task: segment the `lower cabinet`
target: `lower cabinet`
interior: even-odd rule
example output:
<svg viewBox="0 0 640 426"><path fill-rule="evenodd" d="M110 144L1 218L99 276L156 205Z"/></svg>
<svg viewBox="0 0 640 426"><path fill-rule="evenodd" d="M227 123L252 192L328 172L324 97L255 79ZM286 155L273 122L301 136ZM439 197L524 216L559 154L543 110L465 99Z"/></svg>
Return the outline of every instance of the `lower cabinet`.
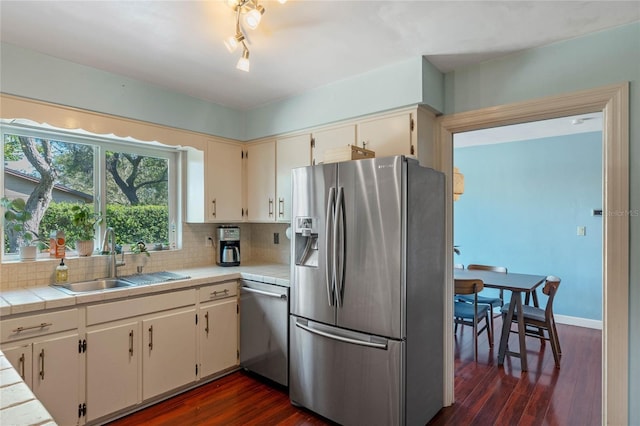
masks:
<svg viewBox="0 0 640 426"><path fill-rule="evenodd" d="M108 326L87 332L86 371L86 393L87 407L86 420L91 421L134 405L138 402L138 381L140 365L140 322L129 322L118 326Z"/></svg>
<svg viewBox="0 0 640 426"><path fill-rule="evenodd" d="M143 334L142 338L143 400L145 400L185 385L196 380L197 376L196 363L196 325L195 308L184 312L166 314L142 321Z"/></svg>
<svg viewBox="0 0 640 426"><path fill-rule="evenodd" d="M34 315L3 318L0 330L1 349L20 376L60 425L102 424L115 415L134 410L137 406L196 383L199 378L206 378L238 365L238 335L237 280L199 287L94 304L63 311L45 311Z"/></svg>
<svg viewBox="0 0 640 426"><path fill-rule="evenodd" d="M201 371L200 376L205 377L238 365L238 306L236 297L206 303L200 307L199 314L200 322L199 326Z"/></svg>
<svg viewBox="0 0 640 426"><path fill-rule="evenodd" d="M74 425L78 423L79 417L79 366L80 356L78 348L79 337L76 332L69 335L52 337L33 343L22 343L16 346L3 346L2 350L9 361L22 377L34 394L46 408L59 425Z"/></svg>

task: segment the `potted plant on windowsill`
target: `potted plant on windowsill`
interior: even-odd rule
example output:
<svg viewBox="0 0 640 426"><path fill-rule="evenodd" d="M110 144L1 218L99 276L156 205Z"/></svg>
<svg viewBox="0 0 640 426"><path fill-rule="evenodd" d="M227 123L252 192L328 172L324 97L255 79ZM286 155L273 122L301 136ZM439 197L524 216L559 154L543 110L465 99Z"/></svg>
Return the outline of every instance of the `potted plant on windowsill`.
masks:
<svg viewBox="0 0 640 426"><path fill-rule="evenodd" d="M0 204L4 209L5 231L9 236L9 241L10 251L18 249L21 260L35 260L38 247L33 243L40 241L39 235L34 231L27 228L27 223L32 219L32 214L26 210L26 203L24 199L18 198L11 200L5 197L0 200Z"/></svg>
<svg viewBox="0 0 640 426"><path fill-rule="evenodd" d="M94 212L90 209L89 204L77 204L71 207L72 215L72 223L79 238L76 241L76 249L79 256L91 256L94 250L95 228L102 220L100 214Z"/></svg>

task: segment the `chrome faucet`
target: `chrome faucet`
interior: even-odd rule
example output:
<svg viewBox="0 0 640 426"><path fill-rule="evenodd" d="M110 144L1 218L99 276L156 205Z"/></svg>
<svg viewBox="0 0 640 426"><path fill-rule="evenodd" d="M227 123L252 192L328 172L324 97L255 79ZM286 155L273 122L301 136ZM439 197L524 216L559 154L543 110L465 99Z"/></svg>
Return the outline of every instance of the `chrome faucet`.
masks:
<svg viewBox="0 0 640 426"><path fill-rule="evenodd" d="M125 265L124 256L124 252L122 252L122 260L117 262L116 256L116 252L115 233L112 227L107 227L105 231L103 239L103 243L102 254L109 254L109 273L108 278L117 278L117 268Z"/></svg>

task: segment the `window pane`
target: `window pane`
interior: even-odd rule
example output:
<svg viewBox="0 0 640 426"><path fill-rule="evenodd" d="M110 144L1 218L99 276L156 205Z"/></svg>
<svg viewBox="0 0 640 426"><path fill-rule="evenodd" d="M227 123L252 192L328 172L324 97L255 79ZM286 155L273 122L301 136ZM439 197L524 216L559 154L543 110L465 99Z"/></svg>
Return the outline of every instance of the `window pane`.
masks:
<svg viewBox="0 0 640 426"><path fill-rule="evenodd" d="M169 243L169 196L168 173L169 161L165 158L159 158L131 153L106 151L106 180L107 184L106 199L106 220L107 226L113 227L116 235L116 243L121 244L134 244L141 241L148 245L155 243Z"/></svg>
<svg viewBox="0 0 640 426"><path fill-rule="evenodd" d="M25 209L30 217L24 224L25 233L17 229L6 228L4 238L4 253L17 253L18 247L31 239L47 242L51 231L64 230L67 234L67 247L75 248L75 238L71 223L70 206L79 203L93 203L95 194L94 183L94 150L92 146L50 139L13 134L4 134L4 194L9 200L22 199L26 202Z"/></svg>

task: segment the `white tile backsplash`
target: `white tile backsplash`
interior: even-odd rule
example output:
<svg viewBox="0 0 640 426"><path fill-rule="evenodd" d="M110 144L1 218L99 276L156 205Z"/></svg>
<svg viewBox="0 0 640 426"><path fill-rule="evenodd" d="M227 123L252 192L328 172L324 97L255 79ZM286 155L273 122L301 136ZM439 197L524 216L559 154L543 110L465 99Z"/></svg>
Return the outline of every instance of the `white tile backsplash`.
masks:
<svg viewBox="0 0 640 426"><path fill-rule="evenodd" d="M136 273L136 266L144 262L144 272L154 272L164 270L174 270L211 265L215 264L215 253L213 247L206 247L204 241L208 235L215 236L218 224L184 224L182 248L178 250L151 252L149 258L143 255L125 254L125 266L118 268L118 275L130 275ZM241 262L256 261L289 264L290 243L285 234L288 224L273 223L257 224L239 224L241 239ZM0 291L4 292L19 288L44 286L55 282L55 271L60 260L45 258L36 261L24 262L10 262L0 264ZM69 281L74 282L104 277L108 274L108 256L95 255L88 257L72 257L64 260L69 269ZM279 244L274 244L274 233L279 233Z"/></svg>

